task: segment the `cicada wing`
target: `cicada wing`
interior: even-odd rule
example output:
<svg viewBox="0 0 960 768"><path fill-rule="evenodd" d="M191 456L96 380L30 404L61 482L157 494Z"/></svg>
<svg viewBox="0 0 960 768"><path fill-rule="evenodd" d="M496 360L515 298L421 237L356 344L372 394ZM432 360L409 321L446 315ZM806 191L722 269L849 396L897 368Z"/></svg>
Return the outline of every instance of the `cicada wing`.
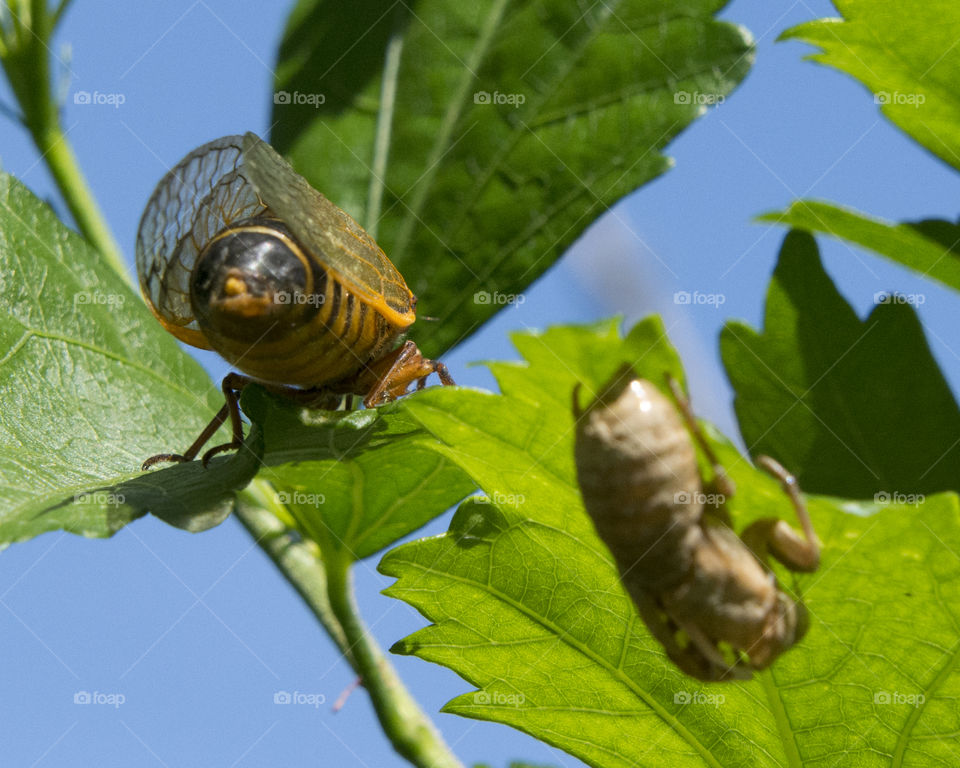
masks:
<svg viewBox="0 0 960 768"><path fill-rule="evenodd" d="M409 326L414 320L413 296L400 273L369 234L346 213L317 191L301 176L271 147L254 134L248 132L243 138L246 173L273 215L284 221L301 245L309 249L322 265L333 272L351 290L367 302L375 306L385 317L401 327Z"/></svg>
<svg viewBox="0 0 960 768"><path fill-rule="evenodd" d="M166 329L186 343L203 348L210 348L194 318L190 300L190 280L194 265L205 244L218 232L233 222L261 214L266 208L245 175L243 168L243 136L235 135L211 141L188 154L163 177L148 202L139 226L136 247L136 264L142 292L151 309Z"/></svg>

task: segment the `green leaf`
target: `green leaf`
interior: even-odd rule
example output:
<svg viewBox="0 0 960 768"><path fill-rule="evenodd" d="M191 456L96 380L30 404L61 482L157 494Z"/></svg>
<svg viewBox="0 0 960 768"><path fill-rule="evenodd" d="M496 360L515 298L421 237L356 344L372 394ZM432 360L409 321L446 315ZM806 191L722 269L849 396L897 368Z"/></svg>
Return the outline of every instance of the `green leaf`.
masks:
<svg viewBox="0 0 960 768"><path fill-rule="evenodd" d="M928 347L923 330L912 307L893 299L876 307L864 321L860 320L824 272L813 237L794 231L786 236L768 293L763 333L731 320L721 334L721 355L736 396L734 403L742 435L751 452L771 454L798 476L802 487L809 491L863 498L879 492L913 494L960 488L960 443L960 411Z"/></svg>
<svg viewBox="0 0 960 768"><path fill-rule="evenodd" d="M958 724L956 701L960 688L960 647L956 635L960 612L960 560L960 511L955 494L944 494L909 505L891 506L869 517L839 514L817 526L825 545L823 564L804 600L817 626L809 637L809 664L788 655L772 674L785 706L786 721L779 726L793 733L805 766L831 765L839 754L859 754L865 765L951 765L960 761L960 748L953 734Z"/></svg>
<svg viewBox="0 0 960 768"><path fill-rule="evenodd" d="M585 388L584 399L595 396L594 382L605 382L621 363L640 364L657 374L659 383L669 374L682 383L684 375L679 357L667 338L662 322L658 317L650 317L636 324L624 340L619 336L620 319L604 320L588 326L557 326L541 333L519 332L511 334L511 340L524 359L524 363L492 362L486 363L496 377L503 394L532 398L540 402L550 400L563 407L570 407L572 389L579 381Z"/></svg>
<svg viewBox="0 0 960 768"><path fill-rule="evenodd" d="M875 0L871 2L837 0L834 4L844 18L840 20L831 18L808 22L786 31L781 38L800 39L819 47L821 51L810 58L852 75L872 91L885 116L919 143L953 167L960 169L960 97L955 86L960 76L960 51L956 44L960 31L960 8L948 0L921 2L917 0Z"/></svg>
<svg viewBox="0 0 960 768"><path fill-rule="evenodd" d="M290 19L280 57L272 141L316 187L351 214L374 235L420 298L419 309L439 322L416 324L411 337L432 357L466 337L547 269L596 217L624 195L668 169L669 161L658 151L703 111L702 100L720 100L745 76L754 55L747 32L712 18L723 3L700 1L671 4L618 0L585 6L553 0L486 0L458 5L436 0L387 6L375 1L301 0ZM323 95L324 104L300 104L310 93Z"/></svg>
<svg viewBox="0 0 960 768"><path fill-rule="evenodd" d="M445 444L432 447L458 464L497 502L523 507L523 500L539 496L565 524L591 531L589 522L579 510L579 492L558 480L573 473L572 433L572 393L577 382L583 386L580 396L586 403L624 362L632 364L639 370L649 370L651 378L662 382L668 372L683 380L678 357L666 338L660 318L650 318L636 325L624 342L620 337L614 320L583 328L561 327L542 333L516 333L512 338L526 358L526 364L498 363L490 365L507 397L479 391L443 389L429 390L405 400L399 406ZM566 413L566 419L546 418L548 403L552 413ZM448 445L456 435L457 449ZM484 439L470 439L480 433Z"/></svg>
<svg viewBox="0 0 960 768"><path fill-rule="evenodd" d="M320 544L324 552L339 551L349 559L360 559L377 552L419 528L472 492L475 486L457 466L428 447L434 440L415 422L392 405L374 410L329 412L299 408L252 385L243 392L242 409L264 433L263 466L260 477L270 482L301 533Z"/></svg>
<svg viewBox="0 0 960 768"><path fill-rule="evenodd" d="M869 217L862 213L824 202L799 200L782 212L771 212L760 216L759 220L786 225L811 232L821 232L862 246L955 289L960 291L960 226L948 221L932 219L913 223L893 224Z"/></svg>
<svg viewBox="0 0 960 768"><path fill-rule="evenodd" d="M596 536L580 502L572 459L573 419L569 405L538 397L551 372L567 378L570 359L577 376L586 375L575 361L590 356L582 346L587 329L556 329L526 340L531 349L546 336L557 359L530 362L528 389L515 377L511 396L432 390L408 402L405 408L441 440L440 452L458 462L488 494L489 500L471 498L460 506L447 535L404 545L385 555L380 570L398 579L386 592L415 606L432 623L393 648L450 667L477 689L452 699L443 709L468 717L506 723L563 749L594 766L676 766L831 765L839 754L857 754L864 765L957 761L955 700L960 691L956 630L960 617L960 518L956 496L935 497L918 506L856 508L823 498L808 501L823 548L821 571L797 580L813 619L810 633L767 672L748 682L707 685L685 677L666 659L620 586L612 558ZM716 443L739 490L730 507L737 528L752 515L792 514L777 484L736 456L728 442ZM592 328L598 357L614 361L607 327ZM663 363L636 363L638 374L656 381ZM602 380L588 379L584 387L597 388Z"/></svg>
<svg viewBox="0 0 960 768"><path fill-rule="evenodd" d="M163 331L137 296L81 238L64 227L52 212L12 177L0 173L0 544L31 538L43 532L60 529L87 536L107 536L148 511L189 530L201 530L219 522L232 510L232 489L245 486L258 465L250 452L214 462L206 473L198 466L178 466L141 476L140 462L158 452L183 449L214 415L223 397L197 364L179 350L173 337Z"/></svg>

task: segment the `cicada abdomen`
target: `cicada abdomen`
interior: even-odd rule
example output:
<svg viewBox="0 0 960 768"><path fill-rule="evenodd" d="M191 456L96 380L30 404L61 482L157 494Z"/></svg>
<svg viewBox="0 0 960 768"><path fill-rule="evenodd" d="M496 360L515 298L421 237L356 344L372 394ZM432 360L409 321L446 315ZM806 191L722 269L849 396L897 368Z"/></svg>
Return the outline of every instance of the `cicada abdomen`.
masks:
<svg viewBox="0 0 960 768"><path fill-rule="evenodd" d="M588 514L616 560L625 581L655 592L679 582L690 568L691 553L700 540L700 531L696 524L702 514L701 481L694 449L674 404L649 381L637 378L631 369L624 367L579 415L576 431L575 456L578 479Z"/></svg>

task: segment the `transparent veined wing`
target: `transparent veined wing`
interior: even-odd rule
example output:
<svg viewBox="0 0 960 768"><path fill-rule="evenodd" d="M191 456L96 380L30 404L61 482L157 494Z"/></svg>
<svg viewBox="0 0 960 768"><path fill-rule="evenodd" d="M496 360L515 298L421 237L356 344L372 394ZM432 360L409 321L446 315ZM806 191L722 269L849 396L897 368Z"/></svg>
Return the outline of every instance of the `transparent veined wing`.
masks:
<svg viewBox="0 0 960 768"><path fill-rule="evenodd" d="M308 248L323 266L334 273L342 283L397 326L407 327L415 320L414 297L399 272L377 244L351 217L316 190L301 176L271 147L254 134L248 132L243 138L243 153L245 172L272 213L286 224L302 246Z"/></svg>
<svg viewBox="0 0 960 768"><path fill-rule="evenodd" d="M262 214L266 208L244 171L244 136L235 135L214 140L192 151L165 175L152 194L140 222L136 245L136 265L142 292L152 311L167 330L186 343L203 348L211 348L194 320L190 299L190 281L193 267L204 246L218 232L233 222Z"/></svg>

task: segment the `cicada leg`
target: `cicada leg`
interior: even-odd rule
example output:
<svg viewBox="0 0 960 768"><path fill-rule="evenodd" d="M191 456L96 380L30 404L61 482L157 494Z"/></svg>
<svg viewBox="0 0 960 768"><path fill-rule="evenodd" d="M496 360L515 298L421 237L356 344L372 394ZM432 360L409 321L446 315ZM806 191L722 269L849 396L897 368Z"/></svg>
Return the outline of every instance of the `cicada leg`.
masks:
<svg viewBox="0 0 960 768"><path fill-rule="evenodd" d="M437 373L443 385L455 385L454 381L443 363L425 358L412 340L407 340L402 346L373 362L362 374L358 381L365 383L372 379L373 383L363 401L368 409L396 399L404 394L411 383L416 381L418 390L423 389L430 374Z"/></svg>
<svg viewBox="0 0 960 768"><path fill-rule="evenodd" d="M767 518L756 521L745 529L742 535L743 540L762 561L768 553L792 570L800 572L814 572L819 567L820 549L806 506L801 496L796 478L774 459L764 455L756 457L757 465L780 481L781 486L790 499L795 511L803 532L802 536L781 519Z"/></svg>
<svg viewBox="0 0 960 768"><path fill-rule="evenodd" d="M229 417L231 422L233 440L229 443L216 446L203 454L202 462L204 467L214 455L229 450L239 448L243 441L242 421L239 408L239 395L251 379L236 373L230 373L222 380L221 387L225 400L225 404L198 437L183 454L166 453L154 455L143 462L142 467L144 471L161 462L191 462L203 447Z"/></svg>
<svg viewBox="0 0 960 768"><path fill-rule="evenodd" d="M718 493L728 498L734 495L735 485L726 472L705 436L695 417L689 400L676 380L671 375L667 374L666 379L674 399L680 409L680 413L691 434L706 456L711 465L713 473L713 484Z"/></svg>
<svg viewBox="0 0 960 768"><path fill-rule="evenodd" d="M724 679L750 679L750 670L743 669L739 663L730 664L711 641L694 624L676 621L653 596L640 589L629 589L642 619L656 639L660 642L670 659L685 673L700 680L713 681ZM679 644L677 635L679 631L686 633L688 642L684 647Z"/></svg>

